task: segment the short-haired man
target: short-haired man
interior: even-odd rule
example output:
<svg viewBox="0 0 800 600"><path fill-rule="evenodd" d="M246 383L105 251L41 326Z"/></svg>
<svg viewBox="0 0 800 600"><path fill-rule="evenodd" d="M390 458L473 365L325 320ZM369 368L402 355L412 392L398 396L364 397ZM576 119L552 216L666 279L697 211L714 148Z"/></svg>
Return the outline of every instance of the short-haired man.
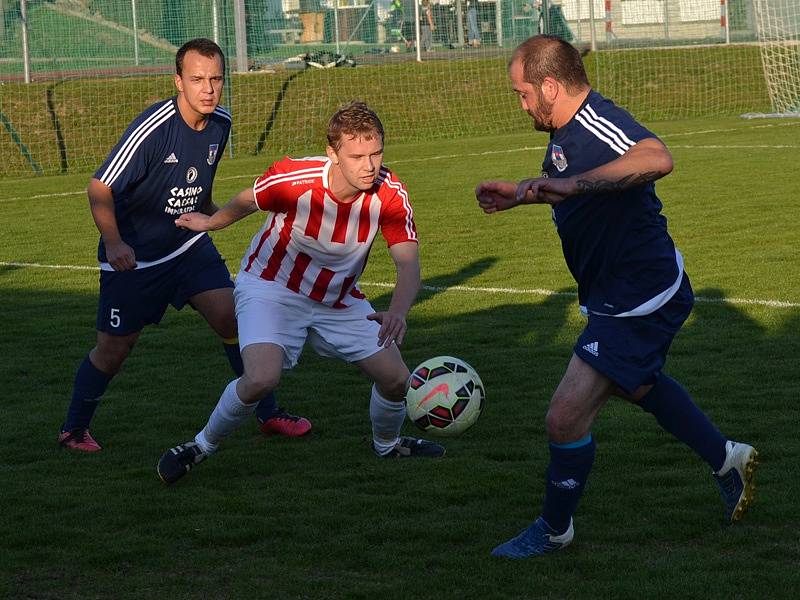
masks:
<svg viewBox="0 0 800 600"><path fill-rule="evenodd" d="M752 500L757 452L749 445L726 440L679 383L662 372L670 344L693 308L693 294L682 258L669 235L653 182L672 171L672 156L659 139L613 103L591 89L578 50L558 37L542 35L530 38L514 50L508 72L523 109L532 117L536 129L551 133L541 177L518 182L488 181L477 185L476 194L480 207L488 214L524 204L550 204L567 265L577 282L580 308L589 321L575 344L569 365L550 402L546 424L551 449L542 515L519 535L494 549L492 555L521 559L558 550L573 540L573 518L595 457L595 442L590 429L595 417L610 396L622 397L654 415L659 425L695 451L711 467L725 501L727 520L738 521Z"/></svg>
<svg viewBox="0 0 800 600"><path fill-rule="evenodd" d="M231 278L226 266L207 233L198 234L174 226L178 215L195 213L212 214L218 209L210 199L213 180L231 128L231 115L218 106L224 81L224 56L217 43L200 37L185 44L177 51L175 83L178 96L153 104L135 119L87 186L91 212L101 236L98 248L100 267L100 296L96 322L97 343L81 363L75 378L72 399L58 439L62 447L93 453L102 449L89 432L89 424L103 393L130 353L145 325L159 322L170 303L179 310L187 303L200 313L221 338L232 369L239 375L243 368L238 345ZM258 411L261 429L265 434L304 435L312 427L306 419L290 415L276 407L274 395L264 397Z"/></svg>
<svg viewBox="0 0 800 600"><path fill-rule="evenodd" d="M306 340L320 355L336 357L356 365L374 382L369 403L374 452L381 457L441 457L446 451L439 444L398 435L405 417L404 397L409 372L398 349L407 331L406 317L421 284L417 235L406 187L383 165L384 129L378 117L366 104L354 102L337 111L329 121L326 157L278 160L249 188L243 190L212 216L195 213L180 216L176 224L195 231L218 230L259 210L268 211L267 219L244 255L236 281L235 298L245 374L231 382L223 392L205 427L191 440L166 451L156 469L164 483L173 483L218 449L218 444L252 413L258 399L278 386L283 369L295 367ZM397 271L396 283L388 310L376 313L357 286L378 229L386 240Z"/></svg>

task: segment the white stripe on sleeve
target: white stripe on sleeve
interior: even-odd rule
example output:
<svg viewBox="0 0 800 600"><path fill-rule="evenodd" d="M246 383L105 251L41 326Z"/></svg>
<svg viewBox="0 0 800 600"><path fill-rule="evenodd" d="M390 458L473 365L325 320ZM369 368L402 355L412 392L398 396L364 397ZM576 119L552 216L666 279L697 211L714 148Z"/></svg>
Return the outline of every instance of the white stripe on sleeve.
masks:
<svg viewBox="0 0 800 600"><path fill-rule="evenodd" d="M140 124L128 137L119 149L107 168L99 178L101 182L110 187L128 164L138 148L148 135L176 113L171 100L157 110Z"/></svg>

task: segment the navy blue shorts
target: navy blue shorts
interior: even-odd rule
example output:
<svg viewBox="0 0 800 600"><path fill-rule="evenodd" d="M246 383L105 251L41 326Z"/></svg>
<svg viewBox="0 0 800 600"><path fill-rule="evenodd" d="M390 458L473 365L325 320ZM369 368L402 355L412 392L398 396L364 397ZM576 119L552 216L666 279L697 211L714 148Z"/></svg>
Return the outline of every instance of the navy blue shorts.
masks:
<svg viewBox="0 0 800 600"><path fill-rule="evenodd" d="M210 238L198 242L183 254L162 264L139 270L119 272L113 271L100 271L100 293L96 325L97 330L114 335L126 335L140 331L145 325L159 323L170 303L179 311L193 295L209 290L234 287L229 271Z"/></svg>
<svg viewBox="0 0 800 600"><path fill-rule="evenodd" d="M684 274L681 285L673 297L663 306L653 313L639 317L614 317L589 315L587 325L574 346L574 353L580 358L615 382L621 389L630 394L643 385L653 384L664 365L672 341L690 314L694 301L694 296L688 276Z"/></svg>

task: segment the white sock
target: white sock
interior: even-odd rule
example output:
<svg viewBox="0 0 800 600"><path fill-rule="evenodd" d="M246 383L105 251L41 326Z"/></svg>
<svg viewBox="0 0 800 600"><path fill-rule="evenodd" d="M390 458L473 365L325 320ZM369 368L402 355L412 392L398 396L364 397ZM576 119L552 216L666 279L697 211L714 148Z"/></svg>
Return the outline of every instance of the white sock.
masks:
<svg viewBox="0 0 800 600"><path fill-rule="evenodd" d="M370 407L370 416L373 433L373 442L376 452L381 455L386 454L392 450L399 440L399 433L406 416L406 410L404 402L393 402L386 399L378 392L377 387L373 385L371 394Z"/></svg>
<svg viewBox="0 0 800 600"><path fill-rule="evenodd" d="M210 454L216 451L221 440L229 435L234 431L250 416L254 413L257 403L245 404L241 401L236 392L237 378L229 383L223 392L204 429L195 437L195 441L205 453Z"/></svg>

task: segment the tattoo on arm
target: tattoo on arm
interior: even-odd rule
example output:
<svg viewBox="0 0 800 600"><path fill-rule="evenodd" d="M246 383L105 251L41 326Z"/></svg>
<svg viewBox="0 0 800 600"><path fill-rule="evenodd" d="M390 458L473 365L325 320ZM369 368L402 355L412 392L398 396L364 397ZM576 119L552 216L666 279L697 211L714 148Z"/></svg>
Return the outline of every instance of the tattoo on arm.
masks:
<svg viewBox="0 0 800 600"><path fill-rule="evenodd" d="M593 192L614 192L623 190L638 185L652 181L658 178L659 173L655 171L639 173L630 174L615 181L609 180L587 181L589 180L578 180L576 184L580 193Z"/></svg>

